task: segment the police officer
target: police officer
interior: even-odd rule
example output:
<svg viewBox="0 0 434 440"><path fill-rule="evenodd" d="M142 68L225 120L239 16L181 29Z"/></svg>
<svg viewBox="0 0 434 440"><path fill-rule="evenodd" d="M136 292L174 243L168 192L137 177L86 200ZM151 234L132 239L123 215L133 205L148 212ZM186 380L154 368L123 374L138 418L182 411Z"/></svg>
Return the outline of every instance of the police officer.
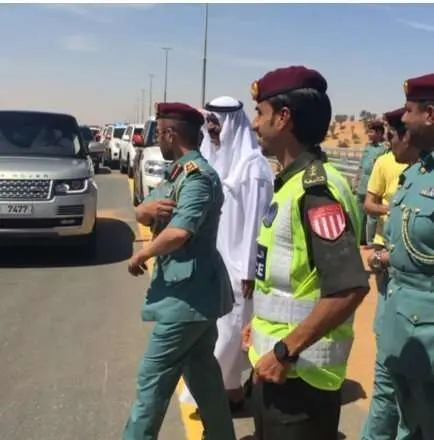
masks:
<svg viewBox="0 0 434 440"><path fill-rule="evenodd" d="M388 215L390 208L390 203L398 187L399 175L411 164L417 160L418 152L409 142L407 130L401 119L405 111L404 107L384 114L384 116L389 128L388 137L391 147L391 152L386 154L379 158L375 165L368 184L369 195L378 199L378 204L366 203L368 208L377 207L378 211ZM380 354L377 358L375 364L375 373L372 396L368 415L361 436L361 440L401 440L408 439L408 431L399 415L394 388L389 372L383 363L378 360L384 357ZM378 299L374 324L374 331L377 337L381 331L387 332L390 330L382 327L382 320L387 301L387 291L388 277L387 264L388 254L384 247L384 238L383 231L379 230L376 237L380 245L368 258L368 263L376 277L378 294ZM377 352L381 351L381 346L377 343Z"/></svg>
<svg viewBox="0 0 434 440"><path fill-rule="evenodd" d="M378 157L387 151L387 147L384 141L385 128L383 122L379 120L369 122L368 127L368 132L369 142L364 149L356 179L356 187L357 199L362 227L362 235L361 242L371 246L375 235L377 222L377 217L373 216L367 216L364 209L364 204L367 192L367 186L374 164Z"/></svg>
<svg viewBox="0 0 434 440"><path fill-rule="evenodd" d="M358 241L360 230L356 201L346 180L326 159L317 145L322 142L327 132L331 117L331 104L327 94L327 82L320 73L302 66L292 66L271 71L251 86L252 97L257 103L253 125L265 156L276 156L283 169L275 179L273 199L264 218L259 235L253 321L243 332L243 344L250 343L249 356L254 369L252 398L254 403L254 422L258 440L337 440L341 401L340 390L345 378L346 366L353 339L352 317L369 289L368 278L360 255Z"/></svg>
<svg viewBox="0 0 434 440"><path fill-rule="evenodd" d="M213 354L217 336L216 319L231 311L233 295L230 282L223 263L216 249L216 238L223 197L222 187L218 176L197 150L199 131L204 122L203 116L195 109L184 104L174 103L158 104L156 110L158 141L163 157L174 161L167 179L150 194L137 209L137 220L143 224L152 226L157 221L160 225L152 242L132 257L129 263L129 272L135 276L143 274L147 261L156 257L156 263L142 311L143 321L157 321L139 368L137 399L133 406L123 434L123 440L156 440L171 397L180 378L184 376L200 410L207 433L206 438L212 440L235 439L234 428L219 366Z"/></svg>
<svg viewBox="0 0 434 440"><path fill-rule="evenodd" d="M404 86L407 101L402 119L410 135L410 142L420 151L419 160L401 175L399 188L392 200L390 218L385 228L389 265L388 297L379 338L381 361L389 371L392 379L403 419L410 432L411 440L429 440L434 438L434 238L434 73L407 80Z"/></svg>

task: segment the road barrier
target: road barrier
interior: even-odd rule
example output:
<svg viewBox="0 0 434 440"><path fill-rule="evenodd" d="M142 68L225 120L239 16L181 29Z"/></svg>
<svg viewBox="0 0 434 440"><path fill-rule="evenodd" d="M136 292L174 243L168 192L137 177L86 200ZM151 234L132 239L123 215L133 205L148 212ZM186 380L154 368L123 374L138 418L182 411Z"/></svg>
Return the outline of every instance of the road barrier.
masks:
<svg viewBox="0 0 434 440"><path fill-rule="evenodd" d="M363 149L353 150L355 149L329 148L323 148L327 155L329 162L339 171L347 178L352 188L354 188L354 180L357 174L359 166L360 161L363 154ZM279 164L275 158L270 158L269 160L276 173L280 168Z"/></svg>

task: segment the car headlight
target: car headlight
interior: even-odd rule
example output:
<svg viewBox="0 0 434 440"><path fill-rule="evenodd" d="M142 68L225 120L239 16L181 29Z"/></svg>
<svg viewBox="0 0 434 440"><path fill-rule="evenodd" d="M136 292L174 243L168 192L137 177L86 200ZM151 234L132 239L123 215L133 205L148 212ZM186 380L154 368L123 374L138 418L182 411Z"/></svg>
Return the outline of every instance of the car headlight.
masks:
<svg viewBox="0 0 434 440"><path fill-rule="evenodd" d="M55 195L62 195L83 194L88 190L89 186L89 179L73 179L69 180L60 180L54 182L54 191Z"/></svg>
<svg viewBox="0 0 434 440"><path fill-rule="evenodd" d="M167 164L165 162L161 161L153 160L148 160L150 161L146 161L143 167L144 174L155 177L164 177L167 168Z"/></svg>

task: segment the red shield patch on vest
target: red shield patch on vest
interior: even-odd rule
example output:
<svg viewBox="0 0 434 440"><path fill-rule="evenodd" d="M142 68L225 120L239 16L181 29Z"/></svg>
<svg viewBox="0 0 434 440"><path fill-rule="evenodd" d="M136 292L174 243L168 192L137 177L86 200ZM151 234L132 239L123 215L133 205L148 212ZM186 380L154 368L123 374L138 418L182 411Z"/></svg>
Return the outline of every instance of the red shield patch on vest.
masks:
<svg viewBox="0 0 434 440"><path fill-rule="evenodd" d="M345 230L346 226L346 219L345 214L340 204L336 203L326 205L309 209L308 216L311 228L318 236L324 239L333 241L339 238Z"/></svg>

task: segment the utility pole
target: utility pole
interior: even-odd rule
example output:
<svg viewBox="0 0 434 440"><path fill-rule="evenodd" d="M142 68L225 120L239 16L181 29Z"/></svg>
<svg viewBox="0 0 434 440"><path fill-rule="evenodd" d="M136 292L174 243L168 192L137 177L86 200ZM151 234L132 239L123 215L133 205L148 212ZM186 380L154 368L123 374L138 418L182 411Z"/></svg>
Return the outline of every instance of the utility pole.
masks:
<svg viewBox="0 0 434 440"><path fill-rule="evenodd" d="M144 123L145 119L145 96L146 98L145 92L145 88L141 89L141 118L139 122L142 123Z"/></svg>
<svg viewBox="0 0 434 440"><path fill-rule="evenodd" d="M202 73L202 98L201 100L203 108L205 105L206 83L206 78L207 58L207 54L208 32L208 5L206 2L205 7L205 19L204 40L203 62Z"/></svg>
<svg viewBox="0 0 434 440"><path fill-rule="evenodd" d="M162 49L165 53L165 63L164 82L164 92L163 101L166 102L167 102L167 91L168 71L168 54L171 49L172 51L172 48L168 47L163 47Z"/></svg>
<svg viewBox="0 0 434 440"><path fill-rule="evenodd" d="M155 75L153 74L149 74L149 112L149 117L151 117L152 113L152 103L153 95L152 97L153 91L153 79Z"/></svg>

